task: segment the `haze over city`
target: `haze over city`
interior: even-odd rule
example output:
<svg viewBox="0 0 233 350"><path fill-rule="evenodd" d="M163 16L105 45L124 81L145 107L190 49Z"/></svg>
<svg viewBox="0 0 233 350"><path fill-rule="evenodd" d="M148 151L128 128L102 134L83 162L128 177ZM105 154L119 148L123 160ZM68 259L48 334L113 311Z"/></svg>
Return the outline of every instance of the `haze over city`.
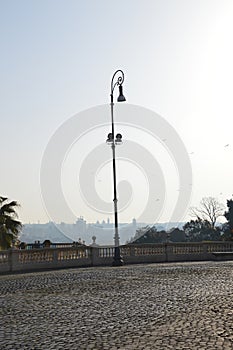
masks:
<svg viewBox="0 0 233 350"><path fill-rule="evenodd" d="M82 215L90 222L106 220L110 216L88 206L77 186L79 170L85 159L96 146L103 144L109 154L109 146L105 144L110 122L110 84L113 73L120 68L125 72L124 93L128 104L149 110L161 116L176 132L183 142L192 165L192 195L189 206L197 206L203 197L213 196L225 204L233 195L232 181L233 173L232 156L233 144L231 138L233 108L232 104L233 58L232 38L233 34L233 4L231 0L215 1L208 0L126 1L111 2L102 0L97 2L69 1L22 1L1 2L0 20L1 70L1 183L1 194L18 201L21 206L19 211L20 219L25 223L55 221L69 222L70 218L60 215L51 218L41 196L40 174L41 164L46 148L54 133L73 116L92 108L94 119L97 106L106 111L106 125L90 132L69 147L61 169L63 194L75 218ZM180 188L175 164L166 147L167 140L153 140L153 152L150 148L150 141L142 131L125 125L122 131L125 148L128 140L149 149L163 170L166 187L166 198L158 220L162 222L169 221L172 210L176 202ZM132 218L138 219L149 195L146 174L132 163L118 160L118 180L128 180L132 189L132 203L119 213L119 219L125 222L131 222ZM111 164L107 163L94 174L96 190L102 199L112 203L112 175ZM117 119L122 110L115 103ZM181 220L188 219L188 207ZM161 200L159 196L154 198L157 203ZM125 153L123 147L119 153Z"/></svg>

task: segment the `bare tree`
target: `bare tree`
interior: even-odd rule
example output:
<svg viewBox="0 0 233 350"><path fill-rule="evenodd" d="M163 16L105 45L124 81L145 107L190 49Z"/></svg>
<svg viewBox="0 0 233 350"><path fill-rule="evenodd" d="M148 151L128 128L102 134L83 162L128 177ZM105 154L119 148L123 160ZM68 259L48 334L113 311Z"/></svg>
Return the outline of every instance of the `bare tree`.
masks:
<svg viewBox="0 0 233 350"><path fill-rule="evenodd" d="M224 205L220 203L219 202L216 198L210 197L205 197L201 199L200 206L199 208L195 207L190 208L190 212L191 216L195 217L198 219L205 220L209 222L212 229L214 229L216 224L217 218L224 215Z"/></svg>

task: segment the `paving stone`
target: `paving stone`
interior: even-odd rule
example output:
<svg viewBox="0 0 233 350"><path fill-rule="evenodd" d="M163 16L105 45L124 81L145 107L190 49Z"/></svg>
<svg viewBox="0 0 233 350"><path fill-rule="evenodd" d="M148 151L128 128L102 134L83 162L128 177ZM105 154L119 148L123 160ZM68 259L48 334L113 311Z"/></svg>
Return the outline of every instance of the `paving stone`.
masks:
<svg viewBox="0 0 233 350"><path fill-rule="evenodd" d="M232 262L198 262L194 263L178 263L124 266L119 268L85 268L0 276L0 349L13 350L75 349L96 350L163 350L167 349L180 350L221 349L226 350L233 349L233 300L232 295L233 285Z"/></svg>

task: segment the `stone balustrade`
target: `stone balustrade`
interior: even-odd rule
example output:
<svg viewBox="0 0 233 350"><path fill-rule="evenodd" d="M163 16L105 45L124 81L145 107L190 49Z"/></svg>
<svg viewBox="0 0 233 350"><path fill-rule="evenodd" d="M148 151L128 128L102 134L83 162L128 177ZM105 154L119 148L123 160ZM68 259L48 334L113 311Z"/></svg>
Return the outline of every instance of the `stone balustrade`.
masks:
<svg viewBox="0 0 233 350"><path fill-rule="evenodd" d="M43 248L28 250L11 249L6 251L0 251L0 273L12 272L31 271L71 267L109 266L113 265L112 264L114 253L114 247L93 247L81 245L82 246L51 248ZM130 244L119 247L125 264L149 263L162 262L191 261L216 260L216 256L220 257L221 255L215 253L233 252L233 242L193 242L191 243L173 243L151 244ZM222 254L223 257L231 259L233 254Z"/></svg>

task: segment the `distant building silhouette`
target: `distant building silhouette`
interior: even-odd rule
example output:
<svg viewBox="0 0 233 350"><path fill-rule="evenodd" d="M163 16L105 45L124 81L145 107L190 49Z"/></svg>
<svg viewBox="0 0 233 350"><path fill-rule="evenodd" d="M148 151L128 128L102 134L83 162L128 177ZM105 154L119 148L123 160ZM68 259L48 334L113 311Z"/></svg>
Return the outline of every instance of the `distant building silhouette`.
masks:
<svg viewBox="0 0 233 350"><path fill-rule="evenodd" d="M79 216L74 224L69 224L62 222L58 224L51 222L43 224L24 224L20 238L20 240L27 243L31 243L36 241L40 241L42 242L47 239L53 242L67 243L76 242L80 239L88 244L93 244L93 239L91 238L95 235L98 245L113 245L114 229L114 223L109 221L110 219L98 221L98 220L94 223L88 223L83 216ZM124 244L132 239L135 235L137 230L148 225L145 223L138 223L134 217L130 223L119 223L120 244ZM166 224L155 224L157 230L165 230ZM174 227L182 226L182 223L174 223Z"/></svg>

